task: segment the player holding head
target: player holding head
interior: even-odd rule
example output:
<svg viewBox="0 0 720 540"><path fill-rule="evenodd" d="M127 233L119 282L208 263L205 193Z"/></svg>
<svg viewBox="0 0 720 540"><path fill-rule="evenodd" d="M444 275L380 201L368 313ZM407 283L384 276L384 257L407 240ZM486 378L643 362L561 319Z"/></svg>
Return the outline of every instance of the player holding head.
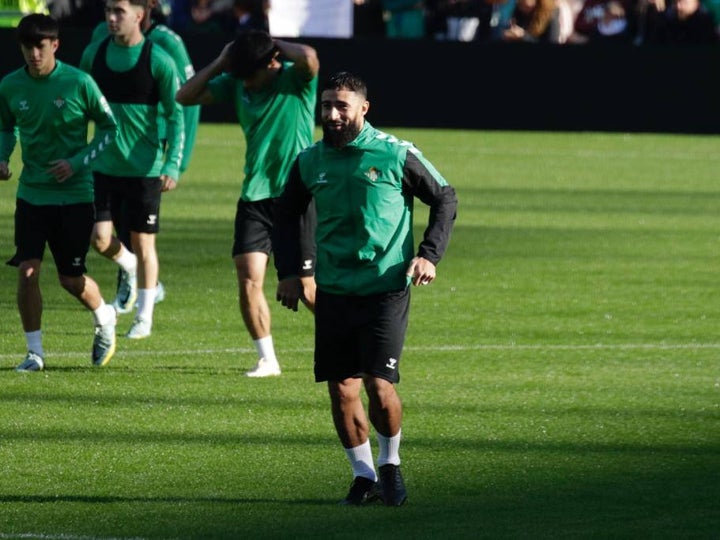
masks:
<svg viewBox="0 0 720 540"><path fill-rule="evenodd" d="M246 374L251 377L279 376L281 371L272 340L270 310L263 291L264 279L272 247L271 239L275 202L284 187L291 164L298 152L312 143L319 63L316 51L310 46L273 39L267 32L251 30L239 34L234 41L226 45L218 57L182 86L176 98L183 105L209 105L228 101L234 103L238 119L246 140L245 174L235 216L235 235L232 253L238 279L240 310L246 327L256 347L258 358L257 365ZM314 302L314 247L311 240L305 246L302 265L296 270L301 277L302 297L311 310ZM307 219L314 219L311 211Z"/></svg>

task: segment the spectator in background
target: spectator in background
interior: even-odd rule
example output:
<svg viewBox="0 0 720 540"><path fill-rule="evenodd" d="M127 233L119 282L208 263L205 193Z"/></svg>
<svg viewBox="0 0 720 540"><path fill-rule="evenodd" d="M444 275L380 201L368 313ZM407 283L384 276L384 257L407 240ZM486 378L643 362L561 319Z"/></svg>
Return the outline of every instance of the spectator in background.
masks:
<svg viewBox="0 0 720 540"><path fill-rule="evenodd" d="M214 34L219 34L228 33L230 21L230 10L231 4L228 4L226 0L192 0L192 4L190 10L191 20L187 30L193 33Z"/></svg>
<svg viewBox="0 0 720 540"><path fill-rule="evenodd" d="M720 0L701 0L702 5L708 12L712 14L715 23L716 33L720 36Z"/></svg>
<svg viewBox="0 0 720 540"><path fill-rule="evenodd" d="M445 39L449 40L466 42L475 41L484 41L489 37L493 8L492 0L446 0L437 3L442 6L445 15L446 29Z"/></svg>
<svg viewBox="0 0 720 540"><path fill-rule="evenodd" d="M169 0L170 4L170 8L168 16L168 26L174 30L181 32L187 30L192 23L191 11L194 1L195 0Z"/></svg>
<svg viewBox="0 0 720 540"><path fill-rule="evenodd" d="M630 0L586 0L582 5L575 19L573 33L570 39L570 43L582 44L590 42L631 42L637 32L635 12Z"/></svg>
<svg viewBox="0 0 720 540"><path fill-rule="evenodd" d="M562 42L560 11L556 0L517 0L509 27L505 29L502 35L502 41L518 41L548 43L554 43L558 44Z"/></svg>
<svg viewBox="0 0 720 540"><path fill-rule="evenodd" d="M233 23L233 34L248 30L261 30L269 33L269 21L268 14L271 4L270 0L234 0L232 8Z"/></svg>
<svg viewBox="0 0 720 540"><path fill-rule="evenodd" d="M383 37L385 34L385 25L383 17L383 13L382 0L353 0L353 35L356 37Z"/></svg>
<svg viewBox="0 0 720 540"><path fill-rule="evenodd" d="M386 37L391 38L398 38L415 39L424 38L426 34L425 23L425 4L423 0L382 0L386 29Z"/></svg>
<svg viewBox="0 0 720 540"><path fill-rule="evenodd" d="M716 22L712 14L705 9L699 0L670 0L666 6L665 0L642 0L646 5L644 11L644 31L643 42L661 44L690 44L697 45L718 43L718 35L716 31Z"/></svg>

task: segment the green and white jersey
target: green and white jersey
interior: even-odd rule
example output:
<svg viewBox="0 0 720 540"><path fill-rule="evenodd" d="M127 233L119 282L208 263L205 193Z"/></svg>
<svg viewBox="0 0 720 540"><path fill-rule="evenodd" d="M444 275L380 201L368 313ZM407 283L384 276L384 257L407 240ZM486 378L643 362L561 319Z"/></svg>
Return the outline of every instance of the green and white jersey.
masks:
<svg viewBox="0 0 720 540"><path fill-rule="evenodd" d="M173 60L181 86L196 73L186 47L181 37L166 25L153 23L145 33L145 37L162 48ZM180 173L184 172L188 167L193 150L200 118L200 105L183 106L184 128L184 148L182 161L180 167ZM97 25L92 34L91 42L101 41L109 36L108 26L106 22L102 22ZM158 125L160 139L165 139L166 127L163 115L161 113L158 118L159 126Z"/></svg>
<svg viewBox="0 0 720 540"><path fill-rule="evenodd" d="M277 197L282 193L292 163L298 152L312 143L314 131L314 117L317 98L317 76L309 81L303 79L290 62L284 62L282 69L269 87L259 92L249 92L243 85L243 81L228 74L221 74L210 81L209 88L216 102L234 102L239 122L245 135L246 143L245 163L241 199L245 201L255 201Z"/></svg>
<svg viewBox="0 0 720 540"><path fill-rule="evenodd" d="M91 167L113 144L117 131L116 121L110 107L92 77L77 68L57 61L55 69L46 77L36 78L30 76L25 67L10 73L0 81L0 161L8 161L16 143L16 134L20 139L23 167L19 179L17 197L36 205L76 204L93 201L93 180ZM68 159L75 173L61 184L47 171L52 161ZM95 129L93 139L88 144L88 124L94 121Z"/></svg>
<svg viewBox="0 0 720 540"><path fill-rule="evenodd" d="M457 202L455 191L414 145L374 128L366 121L359 135L344 148L336 148L319 141L299 154L285 191L279 201L276 219L277 228L275 258L279 279L296 274L300 264L298 245L299 218L313 198L317 214L315 237L317 248L316 281L319 289L332 294L365 295L403 290L411 280L405 273L415 253L413 235L413 205L416 198L430 207L429 222L417 250L417 255L437 264L447 247L456 212Z"/></svg>
<svg viewBox="0 0 720 540"><path fill-rule="evenodd" d="M174 99L179 86L178 76L172 58L161 48L144 39L139 44L129 47L120 46L110 38L88 44L80 60L80 68L92 74L110 104L119 126L119 133L115 145L101 156L93 170L112 176L139 177L153 177L164 174L178 180L184 149L184 125L182 108ZM167 150L163 149L158 124L158 115L163 114L167 127Z"/></svg>

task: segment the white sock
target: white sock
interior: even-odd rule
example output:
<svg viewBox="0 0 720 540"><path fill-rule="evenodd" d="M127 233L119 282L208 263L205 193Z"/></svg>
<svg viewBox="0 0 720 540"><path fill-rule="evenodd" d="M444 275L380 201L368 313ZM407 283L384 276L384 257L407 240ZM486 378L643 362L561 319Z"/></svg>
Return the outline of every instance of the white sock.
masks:
<svg viewBox="0 0 720 540"><path fill-rule="evenodd" d="M255 346L258 356L258 358L263 358L267 361L272 362L277 362L277 360L271 335L254 340L253 342Z"/></svg>
<svg viewBox="0 0 720 540"><path fill-rule="evenodd" d="M25 332L25 334L28 351L31 351L43 357L44 357L44 352L42 344L42 330L36 330L38 331Z"/></svg>
<svg viewBox="0 0 720 540"><path fill-rule="evenodd" d="M354 477L361 476L377 482L377 476L373 464L373 460L372 451L369 439L367 441L359 446L352 448L345 448L345 451L352 468Z"/></svg>
<svg viewBox="0 0 720 540"><path fill-rule="evenodd" d="M155 287L151 289L138 289L137 306L137 316L142 319L152 323L155 301L154 303L157 290Z"/></svg>
<svg viewBox="0 0 720 540"><path fill-rule="evenodd" d="M114 260L122 269L131 274L135 273L137 270L137 259L136 255L123 246L121 250L120 255Z"/></svg>
<svg viewBox="0 0 720 540"><path fill-rule="evenodd" d="M101 299L101 305L97 309L93 311L93 315L94 319L96 325L101 326L115 321L115 311L113 307L108 305Z"/></svg>
<svg viewBox="0 0 720 540"><path fill-rule="evenodd" d="M399 430L397 434L391 437L384 436L379 433L376 434L379 445L378 466L382 466L387 464L400 465L399 449L401 437L401 430Z"/></svg>

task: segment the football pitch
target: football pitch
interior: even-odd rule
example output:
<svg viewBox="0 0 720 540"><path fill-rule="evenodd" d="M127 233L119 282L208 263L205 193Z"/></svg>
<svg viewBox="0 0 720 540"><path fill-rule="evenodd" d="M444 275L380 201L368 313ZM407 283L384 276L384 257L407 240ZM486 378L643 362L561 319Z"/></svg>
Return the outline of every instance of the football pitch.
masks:
<svg viewBox="0 0 720 540"><path fill-rule="evenodd" d="M255 363L255 352L240 319L231 249L234 211L243 169L244 142L237 126L202 124L192 162L178 189L164 196L158 247L166 300L157 306L152 337L137 342L118 337L117 353L106 368L91 367L92 316L59 287L49 252L43 270L45 372L15 373L26 350L15 302L16 270L0 266L0 537L75 540L125 539L484 538L720 538L720 138L708 136L629 134L498 132L387 128L389 132L415 143L458 191L458 220L433 286L413 289L410 323L398 389L405 406L401 458L410 500L403 508L337 506L352 481L350 468L333 430L326 387L312 381L313 320L307 311L289 312L274 301L276 278L272 267L265 282L273 319L273 336L283 372L280 378L248 379L243 373ZM16 150L11 181L0 183L0 257L6 261L13 253L13 210L19 163ZM114 296L115 267L92 252L87 264L109 302ZM417 202L416 244L428 212ZM121 315L117 333L128 331L132 315Z"/></svg>

